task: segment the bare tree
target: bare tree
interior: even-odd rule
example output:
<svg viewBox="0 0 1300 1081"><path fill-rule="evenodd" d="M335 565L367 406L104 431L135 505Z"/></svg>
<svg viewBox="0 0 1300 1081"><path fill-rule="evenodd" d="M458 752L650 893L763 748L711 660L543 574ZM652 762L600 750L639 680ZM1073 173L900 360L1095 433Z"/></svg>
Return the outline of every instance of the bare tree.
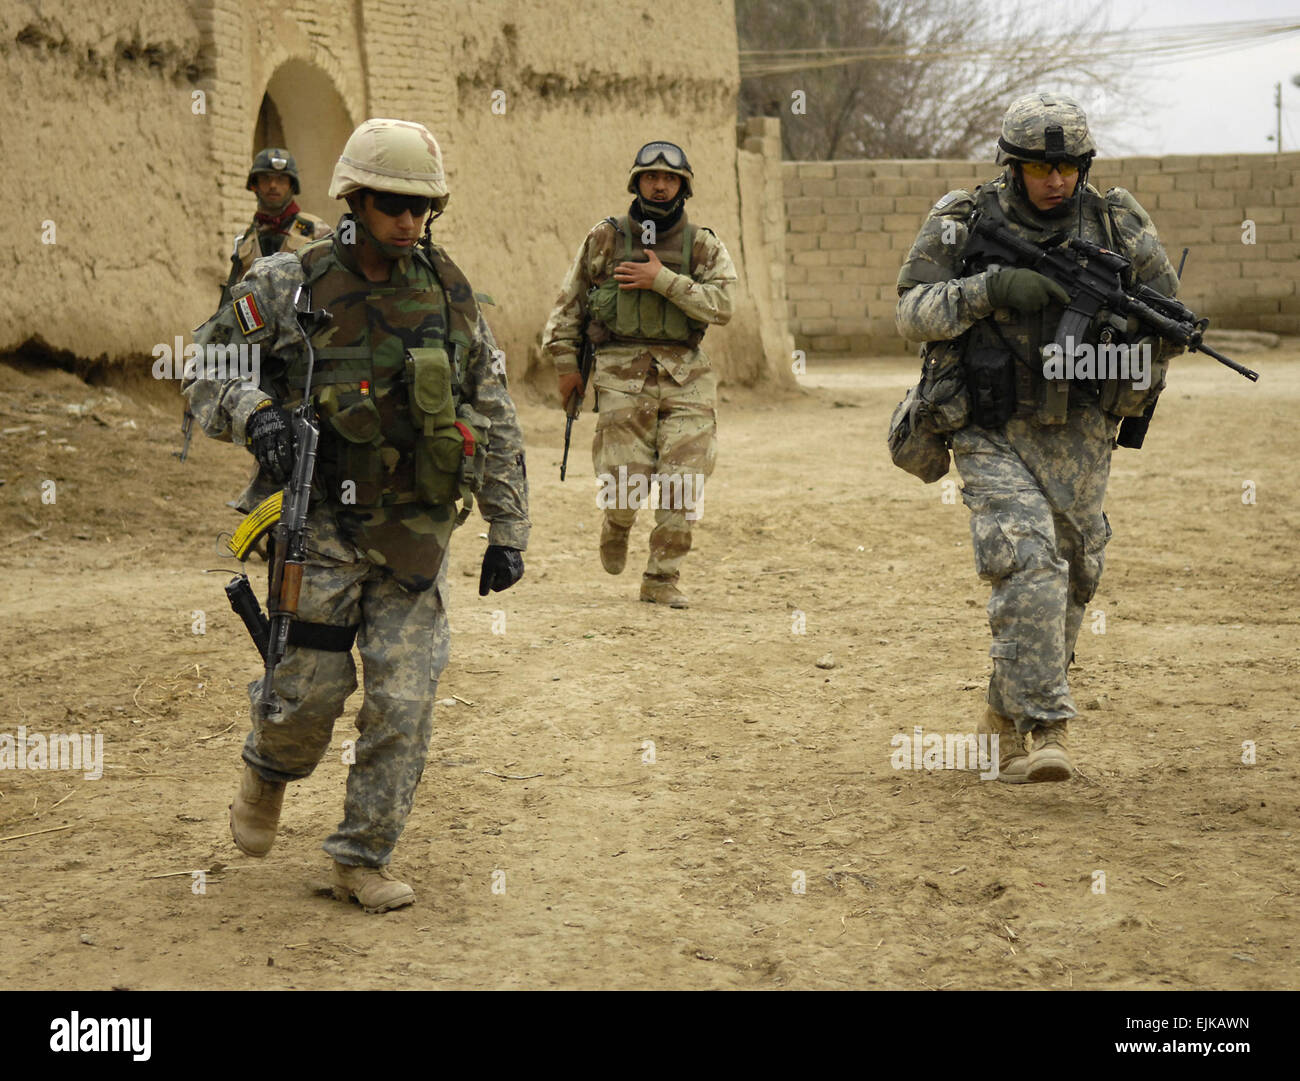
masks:
<svg viewBox="0 0 1300 1081"><path fill-rule="evenodd" d="M1017 96L1040 88L1074 93L1094 121L1106 99L1118 102L1130 88L1132 56L1111 56L1106 47L1105 5L1079 5L1068 18L1040 3L919 0L735 0L742 76L740 116L781 116L785 157L796 161L853 158L963 158L990 153L1006 106Z"/></svg>

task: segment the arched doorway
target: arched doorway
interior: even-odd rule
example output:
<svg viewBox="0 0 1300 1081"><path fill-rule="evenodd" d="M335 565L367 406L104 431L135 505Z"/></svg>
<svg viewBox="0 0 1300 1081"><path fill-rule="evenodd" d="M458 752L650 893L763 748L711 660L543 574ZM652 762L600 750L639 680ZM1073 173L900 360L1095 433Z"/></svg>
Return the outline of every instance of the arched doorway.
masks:
<svg viewBox="0 0 1300 1081"><path fill-rule="evenodd" d="M255 129L249 159L267 145L285 146L295 157L300 176L301 191L297 199L302 210L318 215L334 225L342 209L341 201L328 199L328 189L334 165L355 125L349 115L342 98L325 72L307 61L295 59L285 62L273 73L265 91Z"/></svg>

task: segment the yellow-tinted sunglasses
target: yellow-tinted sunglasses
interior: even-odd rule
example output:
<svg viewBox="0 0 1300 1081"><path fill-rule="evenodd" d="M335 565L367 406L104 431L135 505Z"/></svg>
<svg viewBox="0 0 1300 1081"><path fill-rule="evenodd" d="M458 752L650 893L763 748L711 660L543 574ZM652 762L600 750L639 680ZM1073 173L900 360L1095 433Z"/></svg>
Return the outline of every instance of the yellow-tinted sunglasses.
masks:
<svg viewBox="0 0 1300 1081"><path fill-rule="evenodd" d="M1046 179L1054 169L1059 172L1062 178L1068 179L1077 175L1079 171L1079 165L1073 162L1065 161L1050 162L1040 161L1021 161L1020 164L1024 174L1038 180Z"/></svg>

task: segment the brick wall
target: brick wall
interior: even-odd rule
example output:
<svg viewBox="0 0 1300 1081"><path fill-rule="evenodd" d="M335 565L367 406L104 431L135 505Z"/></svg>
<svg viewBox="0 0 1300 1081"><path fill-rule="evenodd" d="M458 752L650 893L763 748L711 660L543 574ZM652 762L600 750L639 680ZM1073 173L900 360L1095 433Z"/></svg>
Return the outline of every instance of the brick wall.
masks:
<svg viewBox="0 0 1300 1081"><path fill-rule="evenodd" d="M998 167L982 161L846 161L784 164L787 298L796 346L820 353L891 352L906 349L894 327L897 273L928 209L948 189L970 188L997 175ZM1151 214L1175 266L1184 246L1190 249L1180 298L1216 326L1300 335L1300 153L1105 159L1096 164L1090 181L1102 191L1115 185L1130 189ZM1247 221L1253 222L1254 244L1244 243Z"/></svg>

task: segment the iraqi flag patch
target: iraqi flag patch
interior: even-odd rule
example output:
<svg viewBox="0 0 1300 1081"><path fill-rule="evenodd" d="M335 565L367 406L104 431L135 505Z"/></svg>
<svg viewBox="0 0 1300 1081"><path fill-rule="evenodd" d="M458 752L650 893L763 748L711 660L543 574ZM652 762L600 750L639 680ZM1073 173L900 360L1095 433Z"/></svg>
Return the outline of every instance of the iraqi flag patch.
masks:
<svg viewBox="0 0 1300 1081"><path fill-rule="evenodd" d="M244 335L247 336L263 328L265 324L256 304L254 296L250 293L234 302L234 310L241 329Z"/></svg>

